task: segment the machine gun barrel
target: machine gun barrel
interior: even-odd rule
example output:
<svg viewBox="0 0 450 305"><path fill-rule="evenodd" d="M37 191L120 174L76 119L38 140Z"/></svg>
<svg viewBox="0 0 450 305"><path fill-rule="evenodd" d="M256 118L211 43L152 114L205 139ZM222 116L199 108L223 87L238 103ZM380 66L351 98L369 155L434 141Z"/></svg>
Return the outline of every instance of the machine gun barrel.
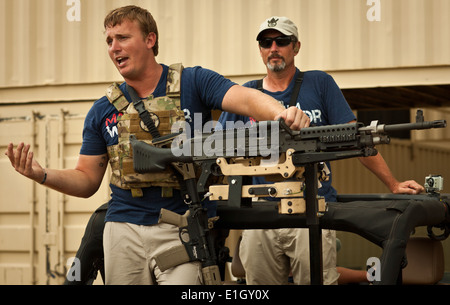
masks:
<svg viewBox="0 0 450 305"><path fill-rule="evenodd" d="M446 120L436 120L434 121L430 121L411 123L394 124L390 125L383 124L377 125L377 121L373 121L371 125L364 127L360 128L360 131L371 131L374 133L388 133L396 131L417 130L429 129L438 128L442 128L446 127Z"/></svg>
<svg viewBox="0 0 450 305"><path fill-rule="evenodd" d="M378 121L372 121L371 125L360 129L362 131L370 131L373 133L387 133L396 131L417 130L439 128L445 128L447 125L445 120L424 121L423 110L418 110L416 114L416 123L407 123L387 125L383 124L378 125Z"/></svg>
<svg viewBox="0 0 450 305"><path fill-rule="evenodd" d="M387 132L399 131L408 130L418 130L427 129L438 128L442 128L446 127L446 121L444 120L437 120L433 121L420 122L412 123L397 124L389 125L381 125L384 126L384 131Z"/></svg>

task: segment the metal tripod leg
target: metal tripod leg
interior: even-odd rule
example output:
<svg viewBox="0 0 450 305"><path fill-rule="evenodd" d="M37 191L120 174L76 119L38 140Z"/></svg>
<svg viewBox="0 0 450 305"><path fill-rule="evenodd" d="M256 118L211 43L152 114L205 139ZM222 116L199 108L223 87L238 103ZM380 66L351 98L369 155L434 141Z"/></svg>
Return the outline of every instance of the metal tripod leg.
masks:
<svg viewBox="0 0 450 305"><path fill-rule="evenodd" d="M310 277L311 285L323 285L323 270L322 247L322 231L320 226L317 195L318 195L318 163L305 164L305 174L304 172L306 188L305 192L306 210L306 224L309 230L310 258Z"/></svg>

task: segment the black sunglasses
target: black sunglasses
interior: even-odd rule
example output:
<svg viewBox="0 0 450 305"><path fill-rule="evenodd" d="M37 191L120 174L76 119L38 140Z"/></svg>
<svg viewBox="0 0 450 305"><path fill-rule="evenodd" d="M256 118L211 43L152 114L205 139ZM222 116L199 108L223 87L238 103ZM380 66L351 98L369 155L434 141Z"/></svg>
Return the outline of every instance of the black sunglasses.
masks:
<svg viewBox="0 0 450 305"><path fill-rule="evenodd" d="M275 41L277 46L279 47L283 47L288 45L292 42L294 41L292 36L277 36L279 37L271 38L264 38L260 40L259 41L259 45L263 48L269 48L272 46L273 42L274 41Z"/></svg>

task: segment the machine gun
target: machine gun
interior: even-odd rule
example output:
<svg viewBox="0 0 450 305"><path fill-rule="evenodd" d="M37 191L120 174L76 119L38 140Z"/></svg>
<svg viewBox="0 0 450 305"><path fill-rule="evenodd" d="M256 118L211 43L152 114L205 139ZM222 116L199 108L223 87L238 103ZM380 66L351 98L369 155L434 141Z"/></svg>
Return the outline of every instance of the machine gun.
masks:
<svg viewBox="0 0 450 305"><path fill-rule="evenodd" d="M252 207L252 197L276 197L281 200L277 210L281 214L302 214L306 216L305 226L309 228L310 238L311 283L322 284L322 260L320 215L326 212L325 201L317 196L319 180L326 180L326 167L323 167L324 162L348 158L373 156L377 154L376 145L390 143L389 132L400 130L414 130L446 127L446 120L425 121L422 112L418 111L415 123L410 123L391 125L382 125L375 121L368 126L358 123L303 128L299 131L294 131L287 127L282 120L256 123L253 127L217 131L184 141L182 145L169 148L159 148L144 142L130 139L132 144L134 168L136 172L144 173L164 171L169 165L179 169L181 164L194 164L201 169L195 188L194 184L195 178L189 178L192 196L207 192L209 199L224 202L231 208ZM251 185L251 176L262 176L274 178L282 182L266 185ZM222 176L227 178L226 184L206 187L211 176ZM212 248L207 243L203 243L202 249Z"/></svg>
<svg viewBox="0 0 450 305"><path fill-rule="evenodd" d="M294 131L287 127L283 120L260 122L248 128L220 130L184 141L182 145L169 148L158 148L140 141L133 141L133 159L135 171L144 173L164 171L168 166L180 163L195 163L201 170L197 183L198 193L209 191L210 200L227 200L230 206L251 206L251 198L268 196L281 198L285 197L295 206L290 199L302 197L301 192L309 186L304 183L308 165L317 164L321 180L326 180L327 169L322 167L324 162L348 158L373 156L377 154L376 145L390 143L389 132L403 130L416 130L446 127L446 120L424 121L423 112L418 110L415 123L386 125L373 121L368 127L358 122L354 123L304 128L299 131ZM263 176L282 183L268 185L248 186L248 180L243 182L244 177ZM226 176L228 185L215 185L206 189L210 176Z"/></svg>

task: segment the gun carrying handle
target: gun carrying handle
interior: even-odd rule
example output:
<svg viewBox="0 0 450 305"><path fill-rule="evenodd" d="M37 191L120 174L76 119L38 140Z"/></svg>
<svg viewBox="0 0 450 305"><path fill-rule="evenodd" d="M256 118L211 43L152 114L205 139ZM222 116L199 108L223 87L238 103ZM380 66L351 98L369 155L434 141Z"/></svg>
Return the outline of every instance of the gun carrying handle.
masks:
<svg viewBox="0 0 450 305"><path fill-rule="evenodd" d="M279 118L278 120L279 122L280 128L284 129L290 136L294 136L293 130L291 130L289 126L288 127L283 118Z"/></svg>

